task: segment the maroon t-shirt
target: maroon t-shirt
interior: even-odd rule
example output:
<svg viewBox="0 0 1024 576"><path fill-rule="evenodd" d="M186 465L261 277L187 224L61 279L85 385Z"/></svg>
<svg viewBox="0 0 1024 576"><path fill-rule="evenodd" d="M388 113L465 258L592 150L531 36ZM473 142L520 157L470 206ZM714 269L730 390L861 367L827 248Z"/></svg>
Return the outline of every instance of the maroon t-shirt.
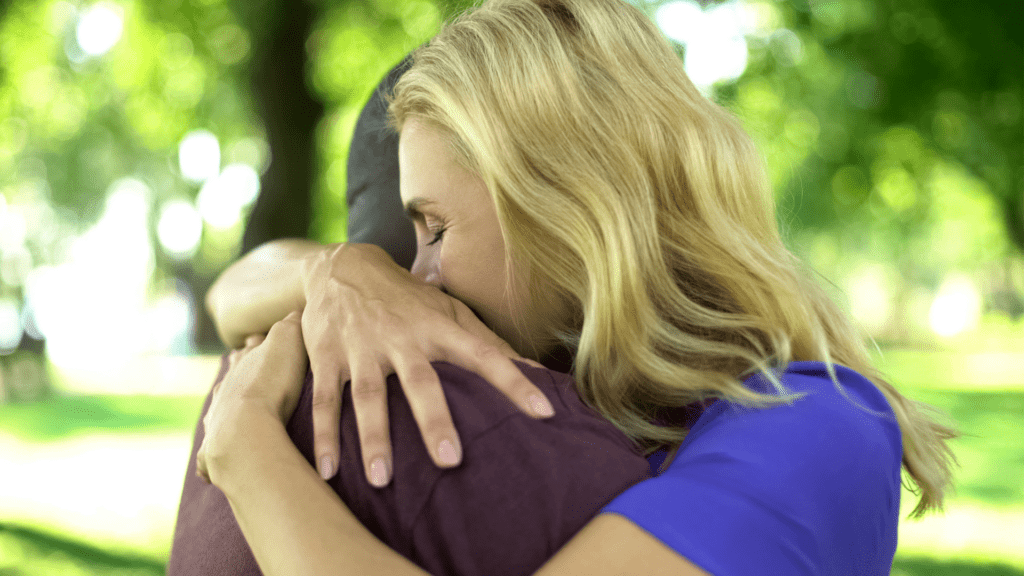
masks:
<svg viewBox="0 0 1024 576"><path fill-rule="evenodd" d="M383 489L373 488L365 479L349 385L344 388L340 430L341 450L339 473L328 482L357 518L384 543L434 575L492 576L532 574L611 500L630 486L651 476L650 465L635 445L602 416L582 403L568 374L517 364L554 405L556 415L546 420L535 420L524 414L498 390L477 374L444 362L434 362L464 451L461 465L451 469L437 468L428 454L410 408L396 376L387 379L394 472L391 482ZM205 435L201 416L196 431L179 509L167 574L173 576L254 575L261 574L222 491L196 478L195 457ZM286 431L312 467L313 443L311 410L312 376L308 370L298 405ZM225 354L216 382L222 380L228 368ZM201 411L205 415L211 400L209 395Z"/></svg>

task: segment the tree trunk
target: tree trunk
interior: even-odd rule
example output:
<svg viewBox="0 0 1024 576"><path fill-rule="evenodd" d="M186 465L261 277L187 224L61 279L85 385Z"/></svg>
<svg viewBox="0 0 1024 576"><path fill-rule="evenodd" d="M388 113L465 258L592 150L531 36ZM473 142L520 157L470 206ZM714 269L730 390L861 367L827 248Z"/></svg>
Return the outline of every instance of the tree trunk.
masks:
<svg viewBox="0 0 1024 576"><path fill-rule="evenodd" d="M247 222L242 241L241 255L266 242L285 237L306 237L312 217L312 193L316 171L316 128L324 112L324 106L309 89L306 81L307 61L306 43L315 19L315 7L306 1L265 0L235 2L233 6L250 27L252 44L250 79L254 108L263 123L269 147L270 161L267 171L262 175L260 192ZM202 354L222 350L213 322L202 305L212 280L192 278L193 292L197 298L197 346Z"/></svg>

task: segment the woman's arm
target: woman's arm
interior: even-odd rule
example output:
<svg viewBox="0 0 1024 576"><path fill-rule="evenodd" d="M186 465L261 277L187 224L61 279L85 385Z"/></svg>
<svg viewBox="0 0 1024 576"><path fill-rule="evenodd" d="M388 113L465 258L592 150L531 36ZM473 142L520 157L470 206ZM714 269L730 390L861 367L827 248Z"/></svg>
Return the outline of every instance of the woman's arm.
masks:
<svg viewBox="0 0 1024 576"><path fill-rule="evenodd" d="M296 449L277 416L261 409L241 409L236 421L245 424L232 429L246 431L231 441L232 449L211 464L210 478L226 495L238 523L265 576L313 574L423 576L429 574L379 540L360 522ZM622 576L639 573L669 576L709 576L706 572L624 517L616 514L600 514L593 519L536 572L535 576Z"/></svg>
<svg viewBox="0 0 1024 576"><path fill-rule="evenodd" d="M224 492L240 528L264 576L340 575L430 576L427 572L386 545L364 527L332 489L302 457L276 416L258 409L243 409L235 420L246 433L240 434L231 446L239 451L222 466L210 464L210 480Z"/></svg>
<svg viewBox="0 0 1024 576"><path fill-rule="evenodd" d="M221 339L229 349L241 347L249 334L266 334L272 325L294 310L301 310L306 302L300 271L300 264L303 258L337 245L324 245L304 239L282 239L263 244L227 268L213 284L207 294L205 301L206 307L213 320Z"/></svg>

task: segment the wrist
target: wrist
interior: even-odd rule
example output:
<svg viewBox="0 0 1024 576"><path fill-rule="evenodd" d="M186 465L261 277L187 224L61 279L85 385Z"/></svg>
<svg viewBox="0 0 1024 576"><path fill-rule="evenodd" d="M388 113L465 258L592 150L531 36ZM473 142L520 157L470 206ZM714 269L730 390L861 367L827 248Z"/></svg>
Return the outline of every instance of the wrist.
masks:
<svg viewBox="0 0 1024 576"><path fill-rule="evenodd" d="M283 424L267 407L260 403L248 400L239 399L218 407L222 419L215 429L207 430L206 464L211 483L227 493L236 480L252 475L261 466L268 455L264 449L268 444L268 438L276 434L287 435Z"/></svg>

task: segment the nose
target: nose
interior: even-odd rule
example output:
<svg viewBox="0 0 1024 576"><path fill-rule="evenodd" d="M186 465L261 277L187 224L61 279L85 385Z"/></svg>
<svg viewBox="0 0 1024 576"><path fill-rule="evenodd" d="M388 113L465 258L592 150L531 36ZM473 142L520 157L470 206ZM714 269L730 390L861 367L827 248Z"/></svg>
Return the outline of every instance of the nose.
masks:
<svg viewBox="0 0 1024 576"><path fill-rule="evenodd" d="M410 271L412 275L428 284L443 290L436 255L420 250L418 251Z"/></svg>

